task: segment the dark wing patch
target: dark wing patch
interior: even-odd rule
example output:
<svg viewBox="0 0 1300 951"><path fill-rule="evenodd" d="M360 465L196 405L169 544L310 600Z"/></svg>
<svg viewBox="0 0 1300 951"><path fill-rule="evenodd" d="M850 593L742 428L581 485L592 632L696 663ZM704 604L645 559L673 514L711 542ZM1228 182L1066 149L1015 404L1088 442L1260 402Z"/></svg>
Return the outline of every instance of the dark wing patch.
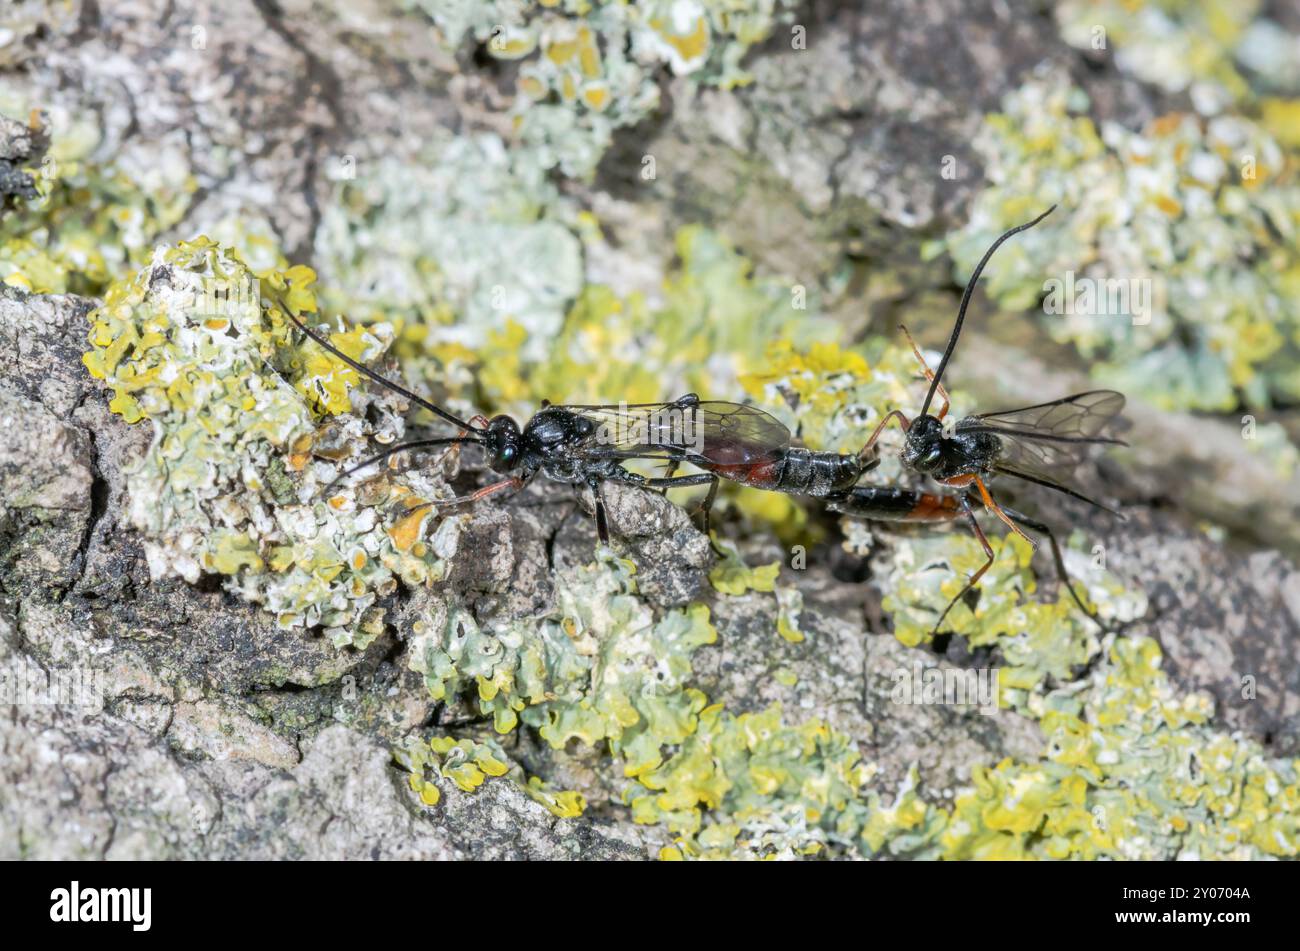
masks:
<svg viewBox="0 0 1300 951"><path fill-rule="evenodd" d="M995 467L1012 474L1025 473L1034 481L1064 482L1085 459L1091 446L1124 443L1105 432L1115 424L1126 400L1122 394L1107 389L1081 393L1033 406L967 417L957 424L956 431L966 433L985 432L997 435L1002 443Z"/></svg>
<svg viewBox="0 0 1300 951"><path fill-rule="evenodd" d="M792 440L789 429L773 416L752 406L724 401L685 402L632 404L598 406L568 405L556 407L591 420L599 427L589 446L588 454L627 458L629 454L652 458L659 456L722 466L756 464L774 461L782 456Z"/></svg>

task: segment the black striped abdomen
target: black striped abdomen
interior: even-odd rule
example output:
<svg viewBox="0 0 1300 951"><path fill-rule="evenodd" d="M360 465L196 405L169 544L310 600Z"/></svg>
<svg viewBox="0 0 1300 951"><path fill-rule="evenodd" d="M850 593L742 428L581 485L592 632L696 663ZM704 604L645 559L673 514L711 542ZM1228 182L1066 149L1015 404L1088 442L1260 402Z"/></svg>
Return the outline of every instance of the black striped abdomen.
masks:
<svg viewBox="0 0 1300 951"><path fill-rule="evenodd" d="M827 452L817 452L801 448L787 450L773 488L782 492L820 497L847 491L854 485L861 474L861 464L856 456Z"/></svg>

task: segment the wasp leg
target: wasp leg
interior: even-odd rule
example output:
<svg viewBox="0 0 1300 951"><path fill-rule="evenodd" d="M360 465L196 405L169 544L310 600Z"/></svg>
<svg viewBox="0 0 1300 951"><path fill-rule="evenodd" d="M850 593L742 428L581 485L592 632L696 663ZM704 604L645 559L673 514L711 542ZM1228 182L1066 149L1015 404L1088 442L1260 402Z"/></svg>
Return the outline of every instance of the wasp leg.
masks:
<svg viewBox="0 0 1300 951"><path fill-rule="evenodd" d="M905 432L910 426L910 422L906 415L898 410L891 410L881 420L862 449L858 452L858 459L865 462L871 454L874 445L888 423L896 418Z"/></svg>
<svg viewBox="0 0 1300 951"><path fill-rule="evenodd" d="M977 475L967 474L940 483L949 487L966 488L973 484L977 489L986 508L993 513L1014 532L1019 535L1036 551L1038 547L1037 542L1026 534L992 497L986 485Z"/></svg>
<svg viewBox="0 0 1300 951"><path fill-rule="evenodd" d="M370 466L405 450L446 444L450 441L445 438L421 440L404 443L391 447L353 466L336 476L326 488L326 494L332 491L335 486L351 475ZM451 453L459 454L462 443L457 441L451 441L449 447L439 454L433 463L434 467L440 467L444 459ZM485 428L489 421L483 415L476 415L470 419L470 424L480 424ZM455 439L462 440L470 433L471 429L460 429Z"/></svg>
<svg viewBox="0 0 1300 951"><path fill-rule="evenodd" d="M450 454L455 453L458 457L462 443L454 443L441 453L438 456L434 463L435 466L441 467L444 459ZM487 428L490 422L485 416L479 414L470 418L469 423L473 426L478 426L483 429ZM463 438L471 431L467 429L463 429L459 431L457 438Z"/></svg>
<svg viewBox="0 0 1300 951"><path fill-rule="evenodd" d="M593 494L595 517L599 543L603 545L610 545L610 535L606 508L603 497L602 487L603 481L597 478L590 478L587 483Z"/></svg>
<svg viewBox="0 0 1300 951"><path fill-rule="evenodd" d="M697 473L683 476L677 476L669 475L664 477L646 479L645 487L666 491L672 488L681 488L706 484L710 486L709 491L699 510L705 514L705 531L707 535L708 515L714 501L720 479L715 473Z"/></svg>
<svg viewBox="0 0 1300 951"><path fill-rule="evenodd" d="M681 460L677 459L672 459L665 467L663 478L668 480L672 479L680 466ZM669 487L665 486L660 489L661 494L666 496Z"/></svg>
<svg viewBox="0 0 1300 951"><path fill-rule="evenodd" d="M695 473L681 476L670 475L665 477L650 478L619 468L610 473L606 477L621 483L651 490L660 490L665 496L668 489L689 487L706 484L710 486L708 493L699 510L704 514L704 533L708 535L709 513L715 500L720 477L710 472ZM674 460L675 465L681 460Z"/></svg>
<svg viewBox="0 0 1300 951"><path fill-rule="evenodd" d="M711 538L710 530L711 516L711 510L714 504L720 483L720 479L716 476L710 482L709 489L703 502L698 510L702 513L703 529L704 536Z"/></svg>
<svg viewBox="0 0 1300 951"><path fill-rule="evenodd" d="M456 497L449 499L428 501L405 511L405 515L427 507L443 508L465 503L473 503L507 488L519 489L525 485L526 480L515 477L511 477L479 489L465 496Z"/></svg>
<svg viewBox="0 0 1300 951"><path fill-rule="evenodd" d="M370 466L383 461L401 452L438 445L446 444L447 440L443 438L420 440L399 444L388 448L350 467L337 475L325 488L323 494L327 496L348 477ZM444 456L445 452L439 455L439 460Z"/></svg>
<svg viewBox="0 0 1300 951"><path fill-rule="evenodd" d="M709 537L710 525L710 513L716 497L720 479L715 473L697 473L684 476L672 476L648 479L645 484L648 488L662 489L666 494L667 489L709 484L709 490L697 512L703 515L703 533Z"/></svg>
<svg viewBox="0 0 1300 951"><path fill-rule="evenodd" d="M958 497L958 502L973 532L980 543L987 557L987 561L969 578L966 585L948 604L936 622L931 634L936 634L951 609L971 591L995 561L995 554L990 543L980 527L966 498L962 495Z"/></svg>
<svg viewBox="0 0 1300 951"><path fill-rule="evenodd" d="M934 382L934 373L929 367L917 345L905 326L900 324L900 329L906 337L918 361L921 365L928 382ZM948 395L942 384L938 384L935 389L942 402L942 408L935 414L937 419L943 420L949 410L950 402Z"/></svg>
<svg viewBox="0 0 1300 951"><path fill-rule="evenodd" d="M648 488L661 489L679 488L719 482L719 478L716 474L709 472L704 473L695 473L682 476L647 478L641 485Z"/></svg>
<svg viewBox="0 0 1300 951"><path fill-rule="evenodd" d="M1001 506L994 501L985 484L979 477L975 477L974 482L980 493L985 506L996 515L1009 527L1031 545L1032 549L1036 551L1038 546L1036 541L1028 536L1004 511Z"/></svg>
<svg viewBox="0 0 1300 951"><path fill-rule="evenodd" d="M1004 508L1005 513L1024 526L1045 536L1049 543L1060 582L1065 586L1081 611L1100 627L1103 632L1107 632L1108 628L1094 611L1090 609L1078 593L1066 569L1061 549L1053 532L1046 524L1030 518L1015 510Z"/></svg>

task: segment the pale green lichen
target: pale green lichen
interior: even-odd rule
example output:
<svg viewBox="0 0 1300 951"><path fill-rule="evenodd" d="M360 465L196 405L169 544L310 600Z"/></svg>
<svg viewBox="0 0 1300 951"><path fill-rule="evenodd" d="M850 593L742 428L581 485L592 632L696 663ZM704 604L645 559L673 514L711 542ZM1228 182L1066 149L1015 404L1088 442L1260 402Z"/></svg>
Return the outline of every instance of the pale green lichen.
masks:
<svg viewBox="0 0 1300 951"><path fill-rule="evenodd" d="M765 349L769 341L782 338L802 345L835 332L835 326L813 308L798 307L790 284L775 277L755 275L752 263L718 234L700 226L686 226L676 233L674 245L676 264L666 273L657 307L637 293L621 296L604 285L588 284L576 300L545 362L534 367L524 363L528 390L492 374L486 379L499 390L535 400L567 389L584 398L606 400L615 392L632 402L665 399L666 395L697 391L719 398L741 397L740 377L766 362ZM501 340L502 348L519 345L517 340Z"/></svg>
<svg viewBox="0 0 1300 951"><path fill-rule="evenodd" d="M304 338L284 313L306 317L316 312L312 272L305 268L254 275L233 252L202 238L170 249L160 248L147 268L109 288L103 305L93 313L86 367L115 391L110 407L129 422L148 419L156 432L149 449L128 475L129 517L142 534L152 575L179 575L194 583L205 572L224 575L228 588L274 612L282 626L324 625L336 643L364 646L382 630L382 611L375 602L401 580L418 585L442 577L446 563L440 553L458 522L449 519L430 544L419 537L431 515L428 508L403 516L403 508L443 490L435 474L410 473L339 489L327 498L321 493L347 462L367 452L369 437L388 444L401 437L405 425L388 393L354 395L376 410L376 424L349 413L358 374ZM374 360L388 345L388 327L332 333L334 344L361 360Z"/></svg>
<svg viewBox="0 0 1300 951"><path fill-rule="evenodd" d="M807 638L799 623L804 605L803 593L796 588L782 586L775 589L778 605L777 630L781 637L791 643L801 643Z"/></svg>
<svg viewBox="0 0 1300 951"><path fill-rule="evenodd" d="M1210 728L1213 706L1203 694L1177 695L1160 669L1160 654L1154 640L1110 637L1105 660L1088 679L1052 691L1037 711L1047 742L1041 760L974 768L971 787L959 792L951 811L927 803L918 793L915 771L886 804L872 785L876 768L862 759L855 743L817 719L787 725L778 704L756 713L732 715L718 705L702 707L690 727L653 766L638 769L622 796L638 823L662 825L673 837L660 851L660 858L771 858L878 853L919 858L1245 859L1300 855L1300 761L1268 760L1257 745ZM397 756L411 772L411 786L430 805L439 795L425 772L429 766L467 791L507 767L498 747L443 739L429 745L413 740ZM452 749L459 751L452 762L439 757Z"/></svg>
<svg viewBox="0 0 1300 951"><path fill-rule="evenodd" d="M29 169L39 192L38 197L19 203L18 210L0 219L0 280L39 293L75 293L96 296L130 265L144 265L160 235L184 216L198 187L187 160L182 133L147 145L128 143L115 150L110 162L96 162L93 157L102 144L103 134L93 117L61 105L35 101L17 82L0 78L0 112L10 116L40 116L40 124L50 132L50 145L39 166Z"/></svg>
<svg viewBox="0 0 1300 951"><path fill-rule="evenodd" d="M780 562L751 567L747 565L734 544L714 537L714 544L722 555L715 563L709 574L709 581L717 591L729 595L740 595L749 591L772 592L781 567Z"/></svg>
<svg viewBox="0 0 1300 951"><path fill-rule="evenodd" d="M1237 116L1168 115L1135 132L1109 121L1097 128L1086 113L1087 98L1060 75L1033 80L1006 97L1002 113L990 116L974 145L985 159L988 184L975 201L968 224L945 241L963 281L996 234L1058 202L1056 213L1003 248L987 281L989 293L1007 309L1025 309L1045 298L1046 326L1051 335L1074 343L1093 363L1099 380L1164 407L1231 410L1240 402L1263 407L1300 398L1300 311L1293 305L1300 282L1300 190L1277 142L1258 124ZM1130 293L1147 295L1145 309L1130 295L1127 311L1107 282L1121 282ZM1087 287L1099 288L1090 305L1082 295ZM1049 288L1045 276L1061 283Z"/></svg>
<svg viewBox="0 0 1300 951"><path fill-rule="evenodd" d="M527 722L557 750L576 740L586 745L606 744L627 778L623 796L636 822L664 825L674 838L662 857L787 857L875 847L904 851L920 826L931 839L940 815L904 789L894 807L884 808L868 784L874 769L862 760L854 741L815 719L788 726L776 705L761 713L732 715L689 686L694 651L714 642L716 635L702 604L656 617L637 595L629 564L605 555L592 564L558 573L555 608L540 617L483 625L454 609L432 626L417 623L414 646L434 697L447 697L476 688L480 711L495 715L501 733ZM499 747L410 740L396 754L411 773L412 789L431 805L438 800L428 770L468 791L505 766ZM573 798L547 792L562 812ZM444 754L455 747L461 751L450 769Z"/></svg>
<svg viewBox="0 0 1300 951"><path fill-rule="evenodd" d="M69 90L38 96L19 78L0 75L0 114L23 117L50 139L38 165L27 169L37 186L37 197L17 202L15 210L0 219L0 280L36 293L69 293L101 297L111 282L149 263L157 245L178 236L199 203L199 179L191 160L192 142L182 129L157 138L119 137L104 115L84 105L80 96ZM235 201L226 203L225 214L210 222L209 235L237 250L255 271L289 268L278 239L263 210Z"/></svg>
<svg viewBox="0 0 1300 951"><path fill-rule="evenodd" d="M1245 439L1245 445L1248 451L1262 456L1270 462L1278 478L1284 481L1290 480L1300 468L1300 449L1289 441L1287 431L1280 423L1271 422L1256 425L1251 436Z"/></svg>
<svg viewBox="0 0 1300 951"><path fill-rule="evenodd" d="M679 742L689 733L704 702L703 695L686 687L692 651L716 638L707 607L699 604L657 617L637 594L630 563L605 554L595 562L556 576L556 608L542 616L499 623L477 622L466 611L452 604L445 614L415 623L412 667L423 674L433 697L440 699L475 691L480 712L494 717L497 731L507 733L521 721L531 726L551 745L561 749L573 738L588 744L607 742L630 776L659 764L663 745Z"/></svg>
<svg viewBox="0 0 1300 951"><path fill-rule="evenodd" d="M821 854L829 847L856 852L862 848L873 810L873 799L867 788L873 769L861 759L856 743L814 718L792 727L783 721L781 706L774 705L761 712L732 715L717 705L702 710L698 727L665 764L643 774L625 796L638 823L663 823L675 838L660 854L660 858L784 858ZM914 811L892 823L891 835L922 824L935 813L918 802Z"/></svg>
<svg viewBox="0 0 1300 951"><path fill-rule="evenodd" d="M464 792L474 792L489 778L504 777L514 782L531 798L542 805L558 818L573 818L582 814L586 804L582 794L571 790L553 790L538 777L527 777L521 766L511 764L508 757L495 740L456 739L448 735L425 741L412 737L394 751L394 757L408 772L408 784L426 806L435 806L441 801L442 793L435 778L448 781Z"/></svg>
<svg viewBox="0 0 1300 951"><path fill-rule="evenodd" d="M736 379L762 361L767 340L786 339L802 345L837 330L786 281L753 275L753 265L717 234L698 226L683 227L674 240L677 265L667 274L658 303L639 293L621 295L604 285L583 282L583 251L605 241L593 216L577 212L526 154L507 150L496 136L482 135L434 142L421 162L378 161L360 164L355 180L339 182L336 202L326 209L317 242L322 272L333 289L323 292L326 309L351 314L356 321L388 320L399 325L396 349L408 378L429 377L453 389L474 390L490 409L529 414L541 399L576 402L651 401L696 389L720 398L742 395Z"/></svg>
<svg viewBox="0 0 1300 951"><path fill-rule="evenodd" d="M428 350L453 343L477 351L506 326L517 325L528 334L527 355L537 361L543 356L542 341L553 338L582 287L582 246L572 231L572 217L542 167L512 152L494 135L454 137L447 134L426 145L420 159L408 162L386 157L359 165L356 178L338 182L335 200L325 207L315 242L323 273L333 288L322 301L328 309L345 310L360 322L402 320L408 336Z"/></svg>
<svg viewBox="0 0 1300 951"><path fill-rule="evenodd" d="M1041 760L975 768L970 788L960 791L951 811L928 804L917 794L915 772L886 806L870 786L874 767L860 760L855 746L814 719L794 728L783 724L779 709L734 717L713 706L701 711L698 729L662 767L643 776L626 796L638 821L664 823L676 836L662 858L794 857L823 851L956 859L982 858L1247 859L1300 854L1300 761L1268 760L1258 745L1211 728L1212 702L1203 694L1178 695L1160 668L1160 651L1152 639L1108 637L1105 659L1088 678L1054 688L1027 712L1041 721L1046 743Z"/></svg>
<svg viewBox="0 0 1300 951"><path fill-rule="evenodd" d="M1227 104L1252 98L1255 85L1294 93L1300 90L1300 57L1297 53L1296 40L1274 21L1259 17L1263 6L1258 0L1201 0L1195 4L1177 0L1067 0L1054 10L1064 39L1081 50L1113 50L1118 67L1170 92L1187 91L1197 108L1209 115L1222 110Z"/></svg>
<svg viewBox="0 0 1300 951"><path fill-rule="evenodd" d="M657 618L637 595L629 564L605 555L593 564L558 574L555 609L539 617L500 624L476 624L465 614L452 612L433 628L417 624L415 646L434 697L445 697L476 685L480 710L497 715L497 729L504 732L524 721L558 750L577 739L586 745L606 744L629 782L622 795L637 822L665 825L674 838L662 857L781 857L818 854L826 847L859 849L878 799L865 787L873 769L862 761L853 741L814 719L794 727L783 723L779 706L758 714L731 715L689 686L692 654L717 637L701 604ZM441 776L471 790L486 772L472 745L464 748L457 773L450 775L422 741L412 740L396 754L412 775L412 788L428 803L437 802L425 770L435 763ZM911 797L904 815L885 809L872 827L881 840L899 835L935 814ZM560 815L573 811L573 796L542 791L540 781L529 780L530 789Z"/></svg>
<svg viewBox="0 0 1300 951"><path fill-rule="evenodd" d="M611 0L491 0L475 4L454 0L405 0L406 6L424 11L436 23L448 48L455 49L468 39L483 45L490 56L507 61L519 61L516 98L511 110L520 147L531 152L544 168L557 167L569 176L590 177L617 129L637 124L659 107L658 70L666 68L697 83L732 87L750 81L740 62L750 47L766 39L779 23L788 22L795 5L791 0L654 0L633 4Z"/></svg>
<svg viewBox="0 0 1300 951"><path fill-rule="evenodd" d="M964 636L971 647L998 647L1004 661L999 674L1004 705L1024 709L1037 705L1048 687L1068 681L1101 650L1096 625L1082 613L1066 591L1058 590L1054 600L1042 600L1037 579L1030 567L1032 548L1016 534L990 539L996 559L980 581L973 609L964 599L953 606L944 621L943 629ZM885 571L883 607L893 619L895 637L902 643L912 647L930 642L941 613L987 559L977 540L969 534L934 532L896 546L882 565ZM1067 549L1071 579L1106 624L1124 623L1146 614L1146 597L1126 592L1111 574L1093 567L1083 556Z"/></svg>
<svg viewBox="0 0 1300 951"><path fill-rule="evenodd" d="M714 549L721 554L709 574L709 580L714 589L724 595L737 596L752 592L775 592L778 606L777 632L790 643L800 643L806 638L798 625L803 606L803 595L798 589L776 585L782 565L779 561L751 567L744 560L734 544L713 536Z"/></svg>
<svg viewBox="0 0 1300 951"><path fill-rule="evenodd" d="M1041 760L1034 763L1005 762L973 772L974 787L958 796L951 818L938 840L947 858L1251 859L1300 855L1300 761L1268 760L1258 745L1210 728L1213 704L1205 694L1178 695L1160 668L1160 651L1153 639L1137 637L1115 639L1108 649L1108 662L1093 672L1085 691L1065 688L1050 695L1040 720L1047 743Z"/></svg>

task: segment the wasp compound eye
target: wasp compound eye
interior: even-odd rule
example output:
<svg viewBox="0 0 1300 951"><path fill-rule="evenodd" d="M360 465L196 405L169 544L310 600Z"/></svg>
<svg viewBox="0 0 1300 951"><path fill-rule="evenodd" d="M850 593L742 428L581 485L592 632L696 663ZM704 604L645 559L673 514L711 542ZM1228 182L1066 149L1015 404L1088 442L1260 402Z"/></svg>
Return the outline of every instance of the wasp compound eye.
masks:
<svg viewBox="0 0 1300 951"><path fill-rule="evenodd" d="M939 445L932 445L931 447L920 453L916 456L911 464L916 470L923 472L928 472L938 467L942 459L943 451Z"/></svg>

